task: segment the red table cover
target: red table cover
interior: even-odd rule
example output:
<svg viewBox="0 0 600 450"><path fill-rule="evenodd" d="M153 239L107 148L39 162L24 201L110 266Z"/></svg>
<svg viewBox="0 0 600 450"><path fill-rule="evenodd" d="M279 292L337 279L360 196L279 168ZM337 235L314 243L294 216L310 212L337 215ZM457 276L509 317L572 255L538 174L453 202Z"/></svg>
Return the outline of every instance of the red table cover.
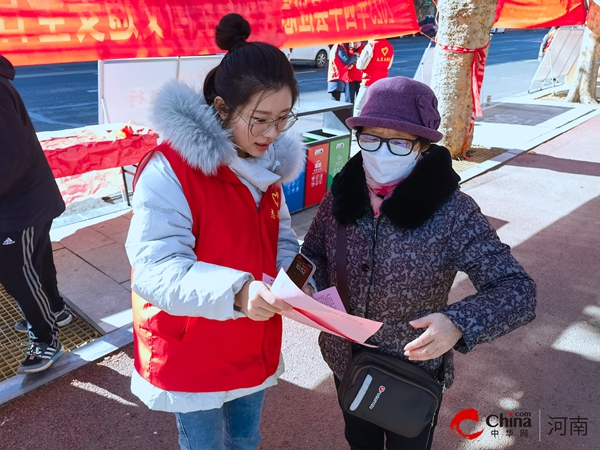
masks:
<svg viewBox="0 0 600 450"><path fill-rule="evenodd" d="M39 132L38 136L55 178L81 174L97 170L121 167L138 163L143 156L157 145L158 134L149 128L133 126L127 129L127 124L105 124L52 132Z"/></svg>

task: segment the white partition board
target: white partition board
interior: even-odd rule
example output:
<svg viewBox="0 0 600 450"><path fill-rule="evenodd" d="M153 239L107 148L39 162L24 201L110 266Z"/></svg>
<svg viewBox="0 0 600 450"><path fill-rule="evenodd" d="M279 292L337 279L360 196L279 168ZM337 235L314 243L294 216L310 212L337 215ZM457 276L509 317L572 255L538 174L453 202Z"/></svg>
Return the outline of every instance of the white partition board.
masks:
<svg viewBox="0 0 600 450"><path fill-rule="evenodd" d="M570 27L561 27L557 31L548 49L544 55L536 72L532 80L529 91L532 92L532 87L535 82L541 82L541 87L538 89L543 89L548 81L551 86L555 86L558 78L566 77L576 62L580 52L584 28Z"/></svg>
<svg viewBox="0 0 600 450"><path fill-rule="evenodd" d="M223 55L212 55L208 56L182 57L181 56L178 76L180 80L198 90L202 90L205 77L211 69L217 66L223 58Z"/></svg>
<svg viewBox="0 0 600 450"><path fill-rule="evenodd" d="M414 79L423 83L429 86L431 86L433 64L435 47L429 43L428 47L425 49L420 62L413 78Z"/></svg>
<svg viewBox="0 0 600 450"><path fill-rule="evenodd" d="M99 123L122 123L133 122L139 125L150 126L149 115L151 103L159 89L167 82L177 78L194 88L200 90L202 86L207 73L221 61L223 55L212 55L208 56L151 58L130 59L99 61L98 67L99 75Z"/></svg>

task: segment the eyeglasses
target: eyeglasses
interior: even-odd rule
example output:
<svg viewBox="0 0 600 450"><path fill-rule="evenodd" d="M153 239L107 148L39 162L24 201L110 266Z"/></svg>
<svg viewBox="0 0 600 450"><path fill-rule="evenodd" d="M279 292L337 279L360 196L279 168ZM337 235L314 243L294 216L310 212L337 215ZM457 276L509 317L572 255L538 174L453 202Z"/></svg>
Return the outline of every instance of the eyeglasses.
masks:
<svg viewBox="0 0 600 450"><path fill-rule="evenodd" d="M269 132L273 126L276 126L277 131L281 133L291 128L296 122L298 118L294 112L290 111L287 115L276 120L271 118L265 119L255 119L251 122L244 117L237 109L230 105L233 110L249 125L250 133L254 136L261 136Z"/></svg>
<svg viewBox="0 0 600 450"><path fill-rule="evenodd" d="M386 143L388 148L391 153L397 156L406 156L410 154L421 139L410 140L412 139L398 138L390 138L388 139L368 134L360 133L356 133L358 146L363 150L370 152L375 152L380 148L382 143Z"/></svg>

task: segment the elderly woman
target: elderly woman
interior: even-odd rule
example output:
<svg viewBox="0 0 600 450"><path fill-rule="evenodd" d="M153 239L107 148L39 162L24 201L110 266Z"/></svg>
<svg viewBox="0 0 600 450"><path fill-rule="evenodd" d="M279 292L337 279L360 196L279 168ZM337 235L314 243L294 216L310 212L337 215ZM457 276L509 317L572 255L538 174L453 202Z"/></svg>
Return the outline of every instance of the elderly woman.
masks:
<svg viewBox="0 0 600 450"><path fill-rule="evenodd" d="M449 150L431 143L440 141L443 136L437 129L440 123L436 97L429 87L417 81L403 77L393 77L374 82L360 116L347 119L347 125L356 131L358 145L361 149L335 178L331 190L327 193L305 238L302 252L316 263L315 281L319 290L337 284L336 263L336 237L339 223L346 225L346 242L349 313L382 322L384 326L367 342L378 346L377 352L412 362L434 376L440 375L443 354L450 351L444 378L448 388L453 379L452 348L466 354L477 344L491 341L533 320L535 316L536 285L511 254L509 246L502 243L474 200L459 190L459 176L453 171ZM418 437L407 438L344 412L346 438L352 450L375 449L393 449L427 449L431 447L434 426L426 427ZM323 357L333 372L338 387L349 358L347 343L339 337L322 333L319 340ZM477 290L475 294L449 305L448 294L458 271L466 272Z"/></svg>

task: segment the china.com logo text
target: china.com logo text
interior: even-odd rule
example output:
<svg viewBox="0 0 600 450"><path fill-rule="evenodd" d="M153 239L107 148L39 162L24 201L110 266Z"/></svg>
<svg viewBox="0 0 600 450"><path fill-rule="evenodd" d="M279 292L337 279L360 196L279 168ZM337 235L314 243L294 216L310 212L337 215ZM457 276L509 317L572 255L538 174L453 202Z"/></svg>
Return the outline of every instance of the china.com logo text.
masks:
<svg viewBox="0 0 600 450"><path fill-rule="evenodd" d="M516 428L527 429L532 427L531 416L531 412L509 412L507 416L504 413L488 415L485 419L486 425L492 428L500 427L505 428ZM452 432L464 438L472 440L477 438L483 434L484 429L479 430L472 433L465 433L461 428L461 424L465 421L479 422L479 413L475 408L469 408L461 411L455 415L450 424Z"/></svg>
<svg viewBox="0 0 600 450"><path fill-rule="evenodd" d="M532 426L531 421L531 412L519 412L513 413L511 412L507 415L510 417L505 417L502 412L499 416L497 415L491 415L487 416L486 420L486 424L491 427L495 427L499 426L505 428L521 428L526 427L530 428Z"/></svg>

